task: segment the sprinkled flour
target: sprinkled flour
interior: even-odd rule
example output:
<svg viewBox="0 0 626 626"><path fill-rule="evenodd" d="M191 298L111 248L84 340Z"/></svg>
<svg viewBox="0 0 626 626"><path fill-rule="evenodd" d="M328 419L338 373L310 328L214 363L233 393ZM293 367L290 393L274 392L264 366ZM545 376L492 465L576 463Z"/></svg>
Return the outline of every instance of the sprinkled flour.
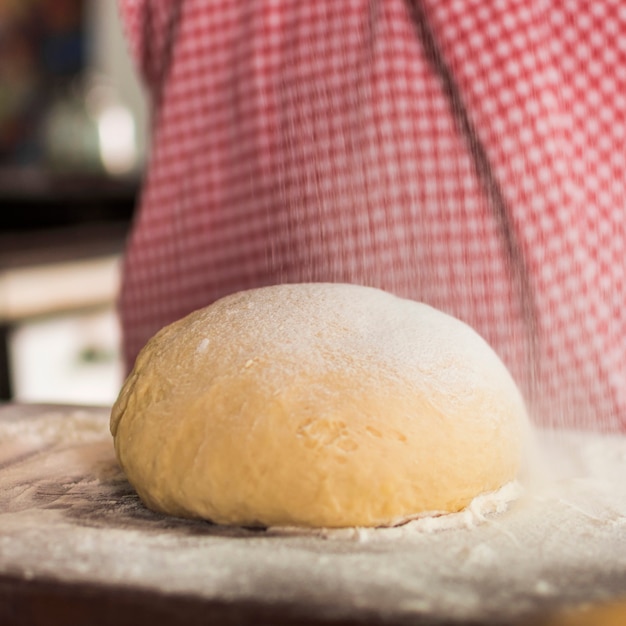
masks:
<svg viewBox="0 0 626 626"><path fill-rule="evenodd" d="M522 485L512 484L476 500L469 509L455 515L418 519L397 528L304 533L287 529L251 530L227 528L154 514L143 507L115 464L106 410L8 406L0 410L0 573L28 578L51 577L58 580L116 584L215 599L294 603L306 607L309 614L340 616L376 614L410 622L417 615L441 618L510 619L542 608L615 596L626 588L626 437L576 433L537 433L543 459L558 459L558 465L540 467L541 480Z"/></svg>

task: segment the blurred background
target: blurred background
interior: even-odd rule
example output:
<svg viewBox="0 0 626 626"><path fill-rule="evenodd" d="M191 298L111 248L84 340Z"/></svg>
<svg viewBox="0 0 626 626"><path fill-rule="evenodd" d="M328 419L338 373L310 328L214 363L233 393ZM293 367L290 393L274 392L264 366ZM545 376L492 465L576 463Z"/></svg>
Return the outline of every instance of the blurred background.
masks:
<svg viewBox="0 0 626 626"><path fill-rule="evenodd" d="M146 107L124 39L115 2L96 0L0 0L0 400L109 404L115 400L122 378L115 300L119 282L119 262L134 205L146 151Z"/></svg>

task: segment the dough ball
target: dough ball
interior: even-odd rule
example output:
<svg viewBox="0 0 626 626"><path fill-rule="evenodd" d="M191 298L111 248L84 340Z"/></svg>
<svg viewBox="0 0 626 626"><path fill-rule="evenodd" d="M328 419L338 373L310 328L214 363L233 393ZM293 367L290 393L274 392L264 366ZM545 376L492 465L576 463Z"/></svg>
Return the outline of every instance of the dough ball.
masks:
<svg viewBox="0 0 626 626"><path fill-rule="evenodd" d="M143 349L112 410L111 429L119 462L147 507L178 516L205 518L221 524L253 526L292 525L309 527L390 526L425 512L455 512L466 506L476 495L496 489L515 478L522 458L527 420L523 400L507 369L486 342L466 324L433 308L374 289L355 285L314 283L275 286L241 292L222 299L161 330Z"/></svg>

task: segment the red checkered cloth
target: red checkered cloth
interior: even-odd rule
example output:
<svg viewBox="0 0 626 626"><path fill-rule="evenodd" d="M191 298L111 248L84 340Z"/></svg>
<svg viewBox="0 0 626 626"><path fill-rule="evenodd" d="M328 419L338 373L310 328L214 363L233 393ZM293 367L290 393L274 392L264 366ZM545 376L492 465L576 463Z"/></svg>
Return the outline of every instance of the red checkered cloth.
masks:
<svg viewBox="0 0 626 626"><path fill-rule="evenodd" d="M121 0L129 40L152 101L152 151L125 261L121 309L127 363L131 364L142 345L160 327L233 291L281 282L328 281L373 285L427 303L461 318L479 331L504 359L526 395L534 419L540 424L626 430L626 5L618 0L314 0Z"/></svg>

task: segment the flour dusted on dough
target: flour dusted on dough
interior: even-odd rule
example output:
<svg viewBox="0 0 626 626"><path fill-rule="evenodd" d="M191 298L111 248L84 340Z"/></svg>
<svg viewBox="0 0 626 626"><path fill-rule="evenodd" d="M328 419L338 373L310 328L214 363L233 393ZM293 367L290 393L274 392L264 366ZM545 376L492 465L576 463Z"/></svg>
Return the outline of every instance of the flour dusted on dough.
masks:
<svg viewBox="0 0 626 626"><path fill-rule="evenodd" d="M523 401L511 376L488 344L467 325L430 307L371 288L341 284L295 284L256 289L231 295L163 329L145 346L114 407L110 421L119 462L142 499L150 508L181 516L206 518L222 524L275 526L336 527L390 525L425 512L458 512L479 494L492 491L514 479L521 465L527 422Z"/></svg>

